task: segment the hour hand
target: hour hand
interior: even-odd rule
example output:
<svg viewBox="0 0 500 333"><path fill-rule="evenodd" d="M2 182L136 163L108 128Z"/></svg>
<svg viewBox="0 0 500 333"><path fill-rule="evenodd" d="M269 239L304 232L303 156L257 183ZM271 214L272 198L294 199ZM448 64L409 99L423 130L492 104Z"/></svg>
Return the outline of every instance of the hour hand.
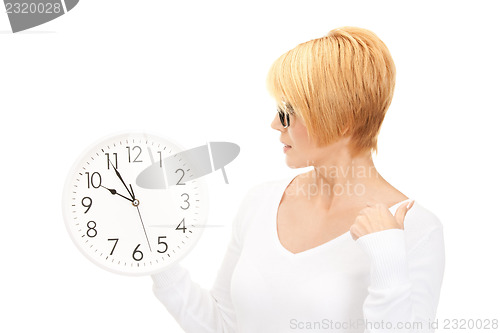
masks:
<svg viewBox="0 0 500 333"><path fill-rule="evenodd" d="M110 162L111 166L112 165L115 172L117 176L125 187L132 198L134 198L133 194L131 192L125 183L119 172L113 164L113 163Z"/></svg>
<svg viewBox="0 0 500 333"><path fill-rule="evenodd" d="M100 185L100 187L102 187L106 189L113 195L117 195L126 199L132 202L133 202L133 200L119 193L114 189L110 189L104 186Z"/></svg>

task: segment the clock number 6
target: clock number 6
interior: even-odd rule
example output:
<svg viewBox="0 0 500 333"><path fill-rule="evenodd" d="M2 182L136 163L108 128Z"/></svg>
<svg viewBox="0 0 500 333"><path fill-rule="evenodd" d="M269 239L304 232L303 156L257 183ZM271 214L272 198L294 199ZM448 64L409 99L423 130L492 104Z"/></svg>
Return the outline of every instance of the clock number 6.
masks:
<svg viewBox="0 0 500 333"><path fill-rule="evenodd" d="M143 253L139 250L137 249L139 248L141 244L138 244L136 248L135 248L133 253L132 255L133 259L137 261L141 261L143 258Z"/></svg>

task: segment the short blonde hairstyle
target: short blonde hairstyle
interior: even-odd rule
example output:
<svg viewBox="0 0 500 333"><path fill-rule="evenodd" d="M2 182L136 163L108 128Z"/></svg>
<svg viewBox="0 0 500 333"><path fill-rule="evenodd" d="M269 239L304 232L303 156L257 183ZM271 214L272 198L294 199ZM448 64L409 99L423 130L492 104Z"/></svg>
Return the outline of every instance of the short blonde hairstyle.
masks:
<svg viewBox="0 0 500 333"><path fill-rule="evenodd" d="M374 33L368 30L354 27L343 27L332 30L325 36L298 45L278 58L271 66L266 80L267 88L279 106L289 104L298 116L304 120L308 132L316 141L320 147L336 141L341 137L351 135L351 150L354 155L367 151L377 151L377 139L381 125L392 99L395 83L395 66L387 47Z"/></svg>

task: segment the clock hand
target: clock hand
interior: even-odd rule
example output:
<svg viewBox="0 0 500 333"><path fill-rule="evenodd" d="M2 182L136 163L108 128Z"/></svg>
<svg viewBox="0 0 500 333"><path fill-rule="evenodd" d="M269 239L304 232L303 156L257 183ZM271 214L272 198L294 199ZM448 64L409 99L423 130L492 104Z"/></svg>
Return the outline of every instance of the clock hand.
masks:
<svg viewBox="0 0 500 333"><path fill-rule="evenodd" d="M100 187L102 187L106 189L113 195L117 195L126 199L132 202L133 202L133 199L131 199L119 193L114 189L110 189L104 186L100 185Z"/></svg>
<svg viewBox="0 0 500 333"><path fill-rule="evenodd" d="M132 195L132 199L135 200L135 195L131 184L129 184L131 192L132 192L131 195Z"/></svg>
<svg viewBox="0 0 500 333"><path fill-rule="evenodd" d="M114 169L116 174L121 181L122 183L125 187L132 198L134 198L133 194L131 193L129 189L126 185L122 177L121 176L121 175L113 164L112 162L109 163L113 166L113 170Z"/></svg>
<svg viewBox="0 0 500 333"><path fill-rule="evenodd" d="M152 251L151 247L147 234L142 218L140 211L138 206L136 206L140 219L142 226L146 237L146 241L147 240L150 251L151 253Z"/></svg>
<svg viewBox="0 0 500 333"><path fill-rule="evenodd" d="M135 196L131 183L130 186L131 193L133 200L132 204L136 207L139 215L140 219L148 244L150 251L151 253L152 251L148 236L144 225L140 211L138 205L139 207L139 200L136 199Z"/></svg>

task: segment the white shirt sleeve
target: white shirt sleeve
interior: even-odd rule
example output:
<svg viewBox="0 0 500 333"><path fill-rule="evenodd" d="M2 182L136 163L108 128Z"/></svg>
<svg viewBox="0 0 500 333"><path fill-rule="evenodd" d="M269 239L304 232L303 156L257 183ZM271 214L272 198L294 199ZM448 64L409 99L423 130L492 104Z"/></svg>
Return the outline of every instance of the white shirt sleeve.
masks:
<svg viewBox="0 0 500 333"><path fill-rule="evenodd" d="M164 271L160 273L152 275L153 283L153 291L155 295L186 332L190 333L219 332L236 332L236 316L230 295L230 289L232 274L241 252L242 224L251 207L250 198L252 194L250 190L246 195L241 204L232 225L232 235L223 260L213 286L210 290L205 290L192 280L188 271L178 263L175 263Z"/></svg>
<svg viewBox="0 0 500 333"><path fill-rule="evenodd" d="M370 258L371 264L370 284L368 288L368 294L363 305L363 310L366 333L396 332L419 333L435 332L428 326L435 318L444 271L445 258L443 232L442 226L438 226L430 231L411 248L407 249L404 230L400 229L390 229L366 235L359 238L355 241Z"/></svg>

